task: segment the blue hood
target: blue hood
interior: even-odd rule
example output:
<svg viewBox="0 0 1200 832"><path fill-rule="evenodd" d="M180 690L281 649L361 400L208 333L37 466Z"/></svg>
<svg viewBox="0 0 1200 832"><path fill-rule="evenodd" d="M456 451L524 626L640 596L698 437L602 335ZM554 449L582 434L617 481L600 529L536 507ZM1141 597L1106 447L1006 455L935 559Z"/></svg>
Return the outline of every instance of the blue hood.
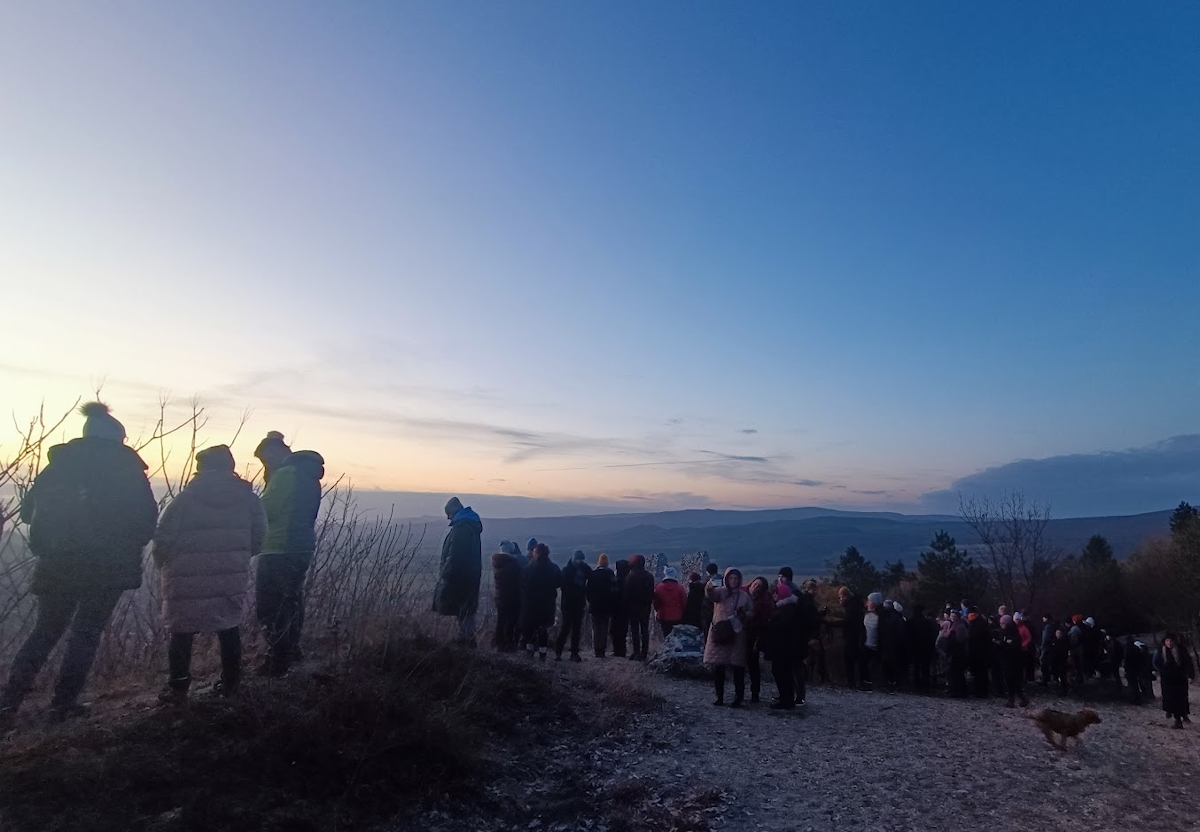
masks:
<svg viewBox="0 0 1200 832"><path fill-rule="evenodd" d="M477 523L481 523L480 516L469 506L458 511L450 521L449 525L465 521L471 521Z"/></svg>

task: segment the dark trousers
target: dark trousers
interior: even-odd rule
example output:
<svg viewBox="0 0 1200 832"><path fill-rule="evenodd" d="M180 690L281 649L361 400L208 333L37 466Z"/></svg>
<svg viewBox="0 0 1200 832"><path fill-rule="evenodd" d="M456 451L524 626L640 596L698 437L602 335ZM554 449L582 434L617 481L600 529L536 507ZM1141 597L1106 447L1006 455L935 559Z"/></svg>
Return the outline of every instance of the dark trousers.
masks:
<svg viewBox="0 0 1200 832"><path fill-rule="evenodd" d="M844 648L843 653L844 665L847 686L854 687L856 680L863 681L859 673L861 657L861 648L856 644L847 644Z"/></svg>
<svg viewBox="0 0 1200 832"><path fill-rule="evenodd" d="M665 639L668 635L669 636L674 627L678 625L681 622L673 621L664 621L660 619L659 623L662 634Z"/></svg>
<svg viewBox="0 0 1200 832"><path fill-rule="evenodd" d="M610 631L613 655L617 657L625 657L627 653L628 630L629 626L628 622L629 616L628 609L623 607L612 614L610 625Z"/></svg>
<svg viewBox="0 0 1200 832"><path fill-rule="evenodd" d="M957 697L966 697L968 693L966 678L966 671L969 664L964 650L960 649L951 650L949 658L948 675L948 688L951 695Z"/></svg>
<svg viewBox="0 0 1200 832"><path fill-rule="evenodd" d="M743 702L745 693L745 667L732 666L735 694L735 702L739 703ZM714 681L717 701L723 703L726 677L726 665L716 665L714 669Z"/></svg>
<svg viewBox="0 0 1200 832"><path fill-rule="evenodd" d="M879 651L874 648L864 646L859 652L859 660L860 688L864 690L873 690L877 682L883 681L883 663Z"/></svg>
<svg viewBox="0 0 1200 832"><path fill-rule="evenodd" d="M1023 702L1027 701L1024 690L1024 666L1023 661L1018 663L1014 663L1010 666L1006 666L1004 671L1006 690L1010 702L1017 698Z"/></svg>
<svg viewBox="0 0 1200 832"><path fill-rule="evenodd" d="M794 683L793 693L795 702L800 702L805 701L807 684L806 656L799 656L795 658L787 660L787 664L791 666Z"/></svg>
<svg viewBox="0 0 1200 832"><path fill-rule="evenodd" d="M535 625L527 630L524 635L526 649L531 653L536 650L545 652L548 648L549 638L548 627L544 625Z"/></svg>
<svg viewBox="0 0 1200 832"><path fill-rule="evenodd" d="M780 704L784 706L791 706L804 697L804 693L798 692L796 683L797 679L795 662L790 659L773 659L771 663L774 679L779 692Z"/></svg>
<svg viewBox="0 0 1200 832"><path fill-rule="evenodd" d="M919 657L915 659L913 667L914 689L919 692L928 692L932 683L931 670L933 658Z"/></svg>
<svg viewBox="0 0 1200 832"><path fill-rule="evenodd" d="M1050 648L1043 649L1040 660L1041 682L1044 685L1048 685L1052 678L1053 673L1052 666L1052 656Z"/></svg>
<svg viewBox="0 0 1200 832"><path fill-rule="evenodd" d="M629 608L629 616L631 651L635 656L644 657L648 654L649 638L649 627L651 607L650 603L630 603Z"/></svg>
<svg viewBox="0 0 1200 832"><path fill-rule="evenodd" d="M610 622L610 617L605 614L592 613L591 615L593 634L593 644L595 655L602 658L605 656L609 634Z"/></svg>
<svg viewBox="0 0 1200 832"><path fill-rule="evenodd" d="M986 698L989 694L989 664L983 663L972 661L971 669L975 697Z"/></svg>
<svg viewBox="0 0 1200 832"><path fill-rule="evenodd" d="M31 689L54 648L70 627L70 632L51 707L62 708L73 706L83 688L95 658L103 632L121 596L121 590L104 590L91 595L76 591L41 595L38 599L37 618L33 629L13 660L9 680L0 698L0 708L18 708Z"/></svg>
<svg viewBox="0 0 1200 832"><path fill-rule="evenodd" d="M555 648L557 655L561 655L569 637L571 655L578 655L579 651L584 611L583 607L576 608L562 608L562 621L556 641Z"/></svg>
<svg viewBox="0 0 1200 832"><path fill-rule="evenodd" d="M510 651L515 649L518 643L518 621L520 610L519 598L516 603L507 603L497 604L496 611L496 627L492 645L499 651Z"/></svg>
<svg viewBox="0 0 1200 832"><path fill-rule="evenodd" d="M1147 692L1147 686L1140 676L1135 674L1131 676L1127 674L1127 679L1129 687L1130 697L1133 704L1138 705L1142 704L1143 695Z"/></svg>
<svg viewBox="0 0 1200 832"><path fill-rule="evenodd" d="M1023 653L1025 681L1031 683L1035 681L1035 671L1037 663L1036 658L1033 651Z"/></svg>
<svg viewBox="0 0 1200 832"><path fill-rule="evenodd" d="M277 671L285 671L300 652L300 639L304 621L304 585L310 557L302 554L265 554L259 556L256 571L256 611L266 639L271 667Z"/></svg>
<svg viewBox="0 0 1200 832"><path fill-rule="evenodd" d="M169 685L172 689L186 691L190 685L190 669L193 651L194 633L172 633L168 649L168 656L170 676ZM237 687L241 677L242 646L239 627L235 627L217 632L221 655L222 672L221 681L227 692L231 692Z"/></svg>
<svg viewBox="0 0 1200 832"><path fill-rule="evenodd" d="M751 699L756 702L760 699L762 674L759 647L759 639L751 634L747 636L746 669L749 675Z"/></svg>

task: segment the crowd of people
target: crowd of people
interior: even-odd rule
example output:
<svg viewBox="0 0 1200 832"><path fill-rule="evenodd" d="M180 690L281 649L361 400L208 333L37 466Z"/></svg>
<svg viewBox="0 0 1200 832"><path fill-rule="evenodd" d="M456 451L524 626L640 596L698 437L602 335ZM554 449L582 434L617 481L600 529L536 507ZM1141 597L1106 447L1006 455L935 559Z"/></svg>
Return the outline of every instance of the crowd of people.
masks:
<svg viewBox="0 0 1200 832"><path fill-rule="evenodd" d="M1149 694L1152 675L1159 681L1163 708L1179 729L1189 720L1188 684L1196 676L1188 649L1170 633L1152 653L1140 639L1119 640L1082 615L1033 621L1022 611L1001 607L990 616L964 601L931 615L871 592L864 601L844 586L839 591L840 619L818 604L818 582L795 583L791 568L781 568L773 583L761 577L746 582L740 570L709 564L682 583L672 567L657 582L642 554L612 562L602 553L591 566L578 550L559 568L546 544L531 538L524 548L505 540L491 557L495 602L495 650L523 651L545 662L552 646L557 660L579 661L585 619L590 618L594 656L648 660L653 621L666 639L679 624L697 627L704 642L703 663L713 670L716 706L725 705L726 684L732 676L734 708L747 704L761 701L763 657L770 663L781 711L805 704L809 676L827 679L823 631L841 629L847 684L858 689L1007 697L1008 706L1027 705L1027 684L1055 685L1064 696L1094 678L1120 680L1121 669L1135 704ZM223 671L213 691L223 697L235 694L242 676L241 624L248 599L251 564L255 562L255 611L267 645L261 675L281 677L301 658L305 579L317 544L314 526L321 503L325 460L315 451L290 449L281 433L270 432L254 450L266 478L261 498L237 472L231 449L221 444L197 452L195 475L160 514L144 462L126 442L125 429L105 404L84 404L82 436L47 451L47 464L23 498L19 509L36 562L31 588L38 601L35 625L16 655L0 697L0 731L10 725L58 642L70 631L49 713L54 721L73 715L105 630L123 592L140 587L147 544L161 580L162 618L169 635L168 680L159 700L180 705L189 695L194 636L217 634ZM482 568L482 521L455 496L444 507L449 527L442 548L432 610L457 619L458 641L475 647Z"/></svg>
<svg viewBox="0 0 1200 832"><path fill-rule="evenodd" d="M159 698L166 704L181 703L189 694L194 635L215 632L220 646L222 674L213 691L221 697L234 694L242 678L241 624L249 592L251 563L255 561L255 611L265 637L267 653L260 674L280 677L302 658L300 639L304 618L304 583L316 546L315 522L321 502L325 460L315 451L291 449L279 432L271 432L258 444L254 455L262 463L265 483L261 496L237 473L234 457L225 444L204 449L195 455L195 474L162 512L147 475L148 466L126 442L126 429L101 402L84 404L82 436L47 450L46 465L21 500L20 518L28 527L28 545L36 560L30 589L38 602L34 625L13 660L6 683L0 691L0 730L8 729L58 642L68 638L49 710L50 721L60 721L80 711L78 701L96 657L102 635L124 591L140 588L143 580L143 552L149 543L161 585L162 621L168 632L169 679Z"/></svg>

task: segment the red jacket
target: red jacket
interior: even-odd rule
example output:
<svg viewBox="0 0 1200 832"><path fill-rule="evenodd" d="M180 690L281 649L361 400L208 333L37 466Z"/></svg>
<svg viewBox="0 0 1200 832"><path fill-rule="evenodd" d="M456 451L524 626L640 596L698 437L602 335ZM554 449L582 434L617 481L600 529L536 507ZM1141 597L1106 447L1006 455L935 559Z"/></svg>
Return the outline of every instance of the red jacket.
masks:
<svg viewBox="0 0 1200 832"><path fill-rule="evenodd" d="M1022 621L1017 623L1017 627L1020 637L1022 651L1028 652L1031 650L1033 640L1031 632L1026 624Z"/></svg>
<svg viewBox="0 0 1200 832"><path fill-rule="evenodd" d="M675 623L683 620L687 598L687 590L676 580L664 580L655 587L653 605L659 620L664 622Z"/></svg>

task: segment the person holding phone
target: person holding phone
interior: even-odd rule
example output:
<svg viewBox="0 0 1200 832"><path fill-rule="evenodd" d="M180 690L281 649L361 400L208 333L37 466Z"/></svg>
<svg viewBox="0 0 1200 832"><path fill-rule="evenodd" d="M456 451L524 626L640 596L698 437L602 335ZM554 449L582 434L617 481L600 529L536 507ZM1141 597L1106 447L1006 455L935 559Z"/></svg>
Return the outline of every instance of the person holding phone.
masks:
<svg viewBox="0 0 1200 832"><path fill-rule="evenodd" d="M715 706L724 706L724 689L728 669L732 669L735 692L735 698L730 707L742 707L744 703L745 687L747 623L753 616L753 606L750 596L742 586L743 576L738 569L730 567L725 571L721 586L710 585L706 593L713 604L713 618L704 652L704 664L713 668L716 693Z"/></svg>

